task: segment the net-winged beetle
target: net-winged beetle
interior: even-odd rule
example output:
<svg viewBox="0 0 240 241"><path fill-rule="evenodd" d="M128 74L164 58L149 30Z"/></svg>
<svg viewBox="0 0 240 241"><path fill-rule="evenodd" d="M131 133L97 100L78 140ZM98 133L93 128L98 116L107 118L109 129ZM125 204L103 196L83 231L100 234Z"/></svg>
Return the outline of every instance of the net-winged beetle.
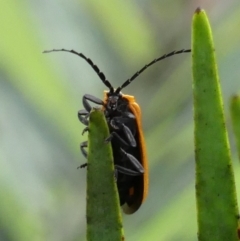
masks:
<svg viewBox="0 0 240 241"><path fill-rule="evenodd" d="M145 144L141 122L141 110L139 106L136 102L134 96L125 95L120 91L127 86L140 74L151 65L161 60L174 55L184 53L191 52L191 49L186 50L184 49L166 54L154 60L135 73L132 77L126 80L121 86L116 89L114 89L103 73L99 69L92 61L84 55L73 50L59 49L54 49L49 51L44 51L44 53L59 51L69 52L77 55L86 60L93 69L98 75L104 84L108 87L109 91L104 91L104 99L102 100L91 95L85 94L83 97L83 103L84 109L79 111L78 114L79 119L84 125L88 126L88 118L92 107L89 102L103 106L103 110L109 127L110 135L105 141L107 142L111 141L112 146L116 178L120 201L120 205L123 207L123 211L128 214L131 214L137 211L147 196L148 188L148 163ZM87 140L80 145L81 152L87 158ZM83 133L88 130L87 126L83 131ZM88 164L83 164L82 167L84 167Z"/></svg>

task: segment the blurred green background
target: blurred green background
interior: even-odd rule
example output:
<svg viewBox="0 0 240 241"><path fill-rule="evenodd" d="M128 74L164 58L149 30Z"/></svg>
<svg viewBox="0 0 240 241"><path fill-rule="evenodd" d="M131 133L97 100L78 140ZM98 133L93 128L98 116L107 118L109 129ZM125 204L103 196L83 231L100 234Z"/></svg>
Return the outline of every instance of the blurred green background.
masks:
<svg viewBox="0 0 240 241"><path fill-rule="evenodd" d="M86 170L77 170L77 166L85 162L79 150L79 143L87 139L87 135L81 136L83 125L78 121L77 111L82 108L82 95L86 93L102 98L105 87L91 68L84 60L69 53L55 53L43 55L41 51L56 48L73 49L91 58L105 74L112 84L117 87L138 70L153 59L171 51L191 47L191 23L194 10L199 6L205 9L212 25L227 122L232 150L237 189L240 185L240 170L234 142L228 108L230 96L240 90L240 30L240 2L236 0L229 1L221 0L206 1L174 0L165 1L147 0L129 1L113 0L109 1L77 0L68 1L60 0L0 0L0 161L0 240L7 241L45 240L56 241L85 240ZM149 159L150 173L150 184L148 198L137 213L129 216L123 215L126 240L131 241L158 240L163 241L197 240L197 232L195 200L193 129L191 79L191 54L182 54L162 61L151 67L142 74L122 92L135 96L142 109L143 115L142 119Z"/></svg>

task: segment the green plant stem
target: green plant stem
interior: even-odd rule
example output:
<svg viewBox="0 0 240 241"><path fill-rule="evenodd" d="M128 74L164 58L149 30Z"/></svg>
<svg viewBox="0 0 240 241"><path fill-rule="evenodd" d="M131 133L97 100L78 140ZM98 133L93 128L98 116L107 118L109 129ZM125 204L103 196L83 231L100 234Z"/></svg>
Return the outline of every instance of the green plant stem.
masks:
<svg viewBox="0 0 240 241"><path fill-rule="evenodd" d="M88 148L87 185L87 241L117 241L123 240L123 235L122 222L117 188L114 176L113 156L112 154L111 143L105 143L105 139L109 136L109 132L105 117L101 110L94 110L90 113L89 126Z"/></svg>

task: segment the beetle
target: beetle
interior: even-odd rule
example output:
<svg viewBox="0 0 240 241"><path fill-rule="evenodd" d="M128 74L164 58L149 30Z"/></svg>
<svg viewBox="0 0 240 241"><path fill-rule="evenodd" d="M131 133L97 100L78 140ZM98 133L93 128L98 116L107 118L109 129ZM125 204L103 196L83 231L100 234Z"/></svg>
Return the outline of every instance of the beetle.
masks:
<svg viewBox="0 0 240 241"><path fill-rule="evenodd" d="M103 73L99 69L91 60L81 53L76 52L75 50L57 49L52 50L44 51L44 53L61 51L68 52L77 55L86 60L109 90L104 92L104 96L103 100L91 95L87 94L84 95L82 101L84 108L78 112L78 119L87 127L82 131L84 132L88 131L88 118L92 107L89 102L102 106L109 128L110 136L105 139L106 143L111 142L115 169L115 176L119 194L120 204L126 214L131 214L137 211L147 196L148 188L148 164L144 137L142 129L141 118L141 109L135 100L134 96L126 95L120 91L127 86L145 70L150 66L163 59L178 54L191 52L190 48L186 50L184 49L171 52L153 60L138 71L130 78L125 81L120 87L114 89ZM79 145L83 156L87 157L87 152L85 149L88 145L87 140ZM84 167L88 164L84 164L79 167Z"/></svg>

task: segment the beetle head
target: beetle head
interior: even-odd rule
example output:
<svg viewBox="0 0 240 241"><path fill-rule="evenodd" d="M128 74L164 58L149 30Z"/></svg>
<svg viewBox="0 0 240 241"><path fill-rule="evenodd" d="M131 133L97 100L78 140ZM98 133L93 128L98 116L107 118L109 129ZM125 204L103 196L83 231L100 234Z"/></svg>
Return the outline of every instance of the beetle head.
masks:
<svg viewBox="0 0 240 241"><path fill-rule="evenodd" d="M110 111L114 111L118 109L119 101L120 100L122 96L121 93L115 92L117 91L113 92L109 91L107 94L107 98L108 96L107 101L106 108Z"/></svg>

